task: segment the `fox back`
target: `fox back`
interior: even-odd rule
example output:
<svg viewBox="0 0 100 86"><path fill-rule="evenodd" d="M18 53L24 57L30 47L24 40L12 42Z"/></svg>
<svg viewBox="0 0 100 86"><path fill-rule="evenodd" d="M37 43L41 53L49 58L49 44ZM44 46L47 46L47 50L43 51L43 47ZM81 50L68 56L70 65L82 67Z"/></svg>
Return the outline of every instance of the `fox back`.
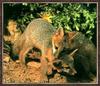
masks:
<svg viewBox="0 0 100 86"><path fill-rule="evenodd" d="M46 20L40 19L36 19L32 21L28 26L21 36L19 39L18 37L18 39L14 44L13 51L15 51L15 53L19 53L19 52L23 47L23 45L26 41L27 43L27 44L30 48L30 46L33 47L39 48L41 51L42 49L42 54L44 51L43 50L46 48L52 47L52 45L51 47L52 43L51 39L52 41L52 36L54 31L54 27L48 22Z"/></svg>

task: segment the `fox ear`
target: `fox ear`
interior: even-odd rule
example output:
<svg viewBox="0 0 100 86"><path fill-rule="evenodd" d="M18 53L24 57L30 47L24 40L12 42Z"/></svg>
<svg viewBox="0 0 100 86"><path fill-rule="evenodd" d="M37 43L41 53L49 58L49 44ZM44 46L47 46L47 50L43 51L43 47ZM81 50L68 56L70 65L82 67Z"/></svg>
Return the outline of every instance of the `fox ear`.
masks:
<svg viewBox="0 0 100 86"><path fill-rule="evenodd" d="M58 28L58 29L55 34L57 36L63 37L64 36L64 32L63 28Z"/></svg>
<svg viewBox="0 0 100 86"><path fill-rule="evenodd" d="M75 53L79 50L77 49L76 49L69 54L70 57L74 57Z"/></svg>
<svg viewBox="0 0 100 86"><path fill-rule="evenodd" d="M68 39L71 40L73 39L76 33L77 32L67 32Z"/></svg>

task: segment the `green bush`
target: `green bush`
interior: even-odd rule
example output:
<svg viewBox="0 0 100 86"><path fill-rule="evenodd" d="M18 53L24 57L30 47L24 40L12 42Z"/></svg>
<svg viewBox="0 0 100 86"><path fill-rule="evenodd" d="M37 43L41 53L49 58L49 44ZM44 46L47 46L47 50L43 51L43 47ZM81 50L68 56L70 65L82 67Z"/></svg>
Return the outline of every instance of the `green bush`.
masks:
<svg viewBox="0 0 100 86"><path fill-rule="evenodd" d="M45 12L50 14L51 15L53 16L51 18L52 24L55 28L59 28L60 26L64 28L65 32L70 31L80 31L86 35L91 41L91 38L95 45L96 43L96 36L97 20L96 7L96 3L51 3L53 4L47 3L18 3L20 4L16 3L5 3L4 6L4 22L5 24L8 20L9 19L13 19L17 21L19 26L20 27L22 32L23 32L26 27L31 20L37 18L41 17L40 16L39 14L43 13Z"/></svg>

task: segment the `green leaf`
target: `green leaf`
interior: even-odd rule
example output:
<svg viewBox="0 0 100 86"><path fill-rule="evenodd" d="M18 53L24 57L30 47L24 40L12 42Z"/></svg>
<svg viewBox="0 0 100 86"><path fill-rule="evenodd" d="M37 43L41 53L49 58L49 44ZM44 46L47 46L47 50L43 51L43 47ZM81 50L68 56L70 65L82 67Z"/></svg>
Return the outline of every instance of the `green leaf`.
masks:
<svg viewBox="0 0 100 86"><path fill-rule="evenodd" d="M85 33L88 34L92 32L89 30Z"/></svg>
<svg viewBox="0 0 100 86"><path fill-rule="evenodd" d="M79 28L76 24L76 30L79 31Z"/></svg>
<svg viewBox="0 0 100 86"><path fill-rule="evenodd" d="M95 27L93 23L91 25L90 23L89 29L94 28Z"/></svg>
<svg viewBox="0 0 100 86"><path fill-rule="evenodd" d="M65 27L67 31L72 31L69 25L66 25Z"/></svg>

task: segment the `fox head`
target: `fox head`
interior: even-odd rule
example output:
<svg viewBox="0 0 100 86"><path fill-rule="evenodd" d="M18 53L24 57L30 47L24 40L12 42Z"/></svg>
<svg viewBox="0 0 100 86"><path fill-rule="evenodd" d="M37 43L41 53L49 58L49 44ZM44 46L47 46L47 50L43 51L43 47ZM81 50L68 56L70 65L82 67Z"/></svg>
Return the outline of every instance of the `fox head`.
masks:
<svg viewBox="0 0 100 86"><path fill-rule="evenodd" d="M60 29L56 30L52 38L52 39L53 53L56 58L57 58L59 54L62 50L63 49L63 45L64 41L63 42L64 38L64 32L63 28L58 28Z"/></svg>

